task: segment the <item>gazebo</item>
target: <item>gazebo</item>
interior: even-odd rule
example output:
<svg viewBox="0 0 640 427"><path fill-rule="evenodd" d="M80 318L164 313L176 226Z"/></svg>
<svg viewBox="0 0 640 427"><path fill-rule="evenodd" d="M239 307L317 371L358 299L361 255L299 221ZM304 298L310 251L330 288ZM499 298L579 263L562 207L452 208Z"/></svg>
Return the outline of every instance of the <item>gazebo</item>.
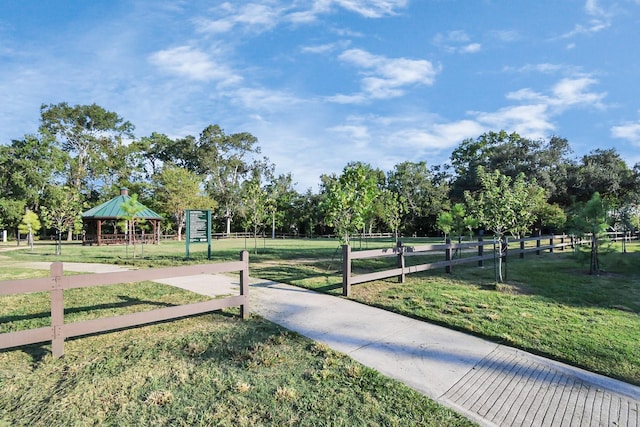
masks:
<svg viewBox="0 0 640 427"><path fill-rule="evenodd" d="M120 195L102 204L82 213L83 227L83 245L101 244L123 244L130 241L126 233L118 233L117 222L123 220L127 215L122 206L124 203L131 199L126 188L120 189ZM137 242L157 244L159 240L160 229L159 224L162 219L160 215L136 201L138 213L134 216L138 220L147 220L152 226L152 233L145 234L143 230L137 230L131 238Z"/></svg>

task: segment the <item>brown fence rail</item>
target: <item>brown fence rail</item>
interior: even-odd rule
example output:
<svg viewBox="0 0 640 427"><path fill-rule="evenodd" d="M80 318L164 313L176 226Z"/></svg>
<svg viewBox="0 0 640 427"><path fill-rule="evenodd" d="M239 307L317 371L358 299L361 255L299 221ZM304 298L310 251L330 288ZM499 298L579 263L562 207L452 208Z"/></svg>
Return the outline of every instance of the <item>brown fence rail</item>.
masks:
<svg viewBox="0 0 640 427"><path fill-rule="evenodd" d="M415 273L443 267L448 274L452 271L453 266L477 262L482 267L485 260L494 260L496 256L496 243L493 239L484 241L481 236L477 242L453 243L449 240L444 244L437 244L414 246L404 246L401 242L395 247L384 249L357 251L353 252L348 244L343 246L343 295L349 297L352 285L389 278L396 277L400 283L404 283L406 274ZM518 255L521 259L528 253L534 252L539 256L544 250L552 253L556 250L564 251L568 246L574 249L577 245L591 244L591 237L581 238L565 235L549 235L516 239L505 239L504 252L500 255L505 258L509 255ZM352 261L358 259L367 259L381 257L397 257L397 268L352 276ZM406 257L421 256L440 253L443 255L440 261L410 266L406 266ZM638 239L638 234L611 232L606 235L611 240L627 240ZM455 254L474 253L470 256L456 257ZM490 246L490 251L484 251L486 246Z"/></svg>
<svg viewBox="0 0 640 427"><path fill-rule="evenodd" d="M63 276L63 263L53 262L50 269L51 275L47 278L0 281L0 295L19 294L49 290L51 302L51 326L0 334L0 349L4 349L49 341L52 341L52 353L55 358L64 355L64 340L68 338L149 324L218 310L229 307L239 306L241 318L246 319L249 313L249 259L247 251L241 251L240 261L232 262L174 267L107 273ZM235 296L123 315L64 324L64 313L63 290L144 281L203 274L218 274L227 272L240 272L240 294Z"/></svg>

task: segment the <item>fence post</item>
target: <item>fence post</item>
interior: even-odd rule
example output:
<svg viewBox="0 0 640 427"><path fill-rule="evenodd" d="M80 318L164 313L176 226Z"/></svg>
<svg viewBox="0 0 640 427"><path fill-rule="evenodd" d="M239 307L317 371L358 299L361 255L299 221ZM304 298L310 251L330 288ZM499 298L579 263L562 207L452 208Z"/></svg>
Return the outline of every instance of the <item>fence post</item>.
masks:
<svg viewBox="0 0 640 427"><path fill-rule="evenodd" d="M549 251L551 252L549 253L554 253L554 235L552 234L551 233L549 241L549 245L551 246Z"/></svg>
<svg viewBox="0 0 640 427"><path fill-rule="evenodd" d="M451 273L452 271L452 267L450 261L452 260L451 239L447 238L445 242L446 242L447 247L445 250L445 260L450 262L449 263L445 268L446 273Z"/></svg>
<svg viewBox="0 0 640 427"><path fill-rule="evenodd" d="M522 259L524 259L525 255L525 241L523 235L521 235L520 238L520 256L518 256Z"/></svg>
<svg viewBox="0 0 640 427"><path fill-rule="evenodd" d="M240 308L240 312L241 318L245 319L249 319L249 255L248 251L244 250L240 254L240 259L243 263L243 267L240 273L240 295L245 296L244 301Z"/></svg>
<svg viewBox="0 0 640 427"><path fill-rule="evenodd" d="M541 247L541 233L540 229L537 233L536 247L539 248ZM540 249L536 250L536 255L540 255L541 253Z"/></svg>
<svg viewBox="0 0 640 427"><path fill-rule="evenodd" d="M343 245L343 296L350 296L351 285L350 281L351 275L351 250L349 245Z"/></svg>
<svg viewBox="0 0 640 427"><path fill-rule="evenodd" d="M401 269L401 273L398 277L398 282L400 283L404 283L406 278L405 271L405 266L404 249L403 245L401 241L398 241L396 246L398 254L397 255L397 267Z"/></svg>
<svg viewBox="0 0 640 427"><path fill-rule="evenodd" d="M55 359L64 355L64 337L63 333L64 317L64 307L62 281L63 271L63 266L62 262L52 262L50 269L50 275L52 279L52 287L50 292L51 312L51 326L53 331L52 344L52 354Z"/></svg>
<svg viewBox="0 0 640 427"><path fill-rule="evenodd" d="M565 244L564 246L565 240L565 236L563 233L560 238L560 242L561 246L560 245L560 250L563 251L565 250Z"/></svg>
<svg viewBox="0 0 640 427"><path fill-rule="evenodd" d="M479 230L478 239L478 256L482 258L484 251L484 241L483 236L484 232L483 230ZM478 267L483 267L484 265L484 260L480 259L478 262Z"/></svg>

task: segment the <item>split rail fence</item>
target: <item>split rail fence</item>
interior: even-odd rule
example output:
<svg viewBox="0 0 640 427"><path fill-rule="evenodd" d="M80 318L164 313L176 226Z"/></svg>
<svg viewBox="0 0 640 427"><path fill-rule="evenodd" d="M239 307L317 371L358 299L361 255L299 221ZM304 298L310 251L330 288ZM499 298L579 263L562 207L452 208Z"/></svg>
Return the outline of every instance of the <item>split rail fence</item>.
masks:
<svg viewBox="0 0 640 427"><path fill-rule="evenodd" d="M349 245L343 245L343 296L350 296L351 286L362 283L396 277L400 283L404 283L406 274L415 273L443 267L448 274L452 271L453 266L471 263L478 263L479 268L483 266L485 260L496 260L496 247L502 247L501 256L506 260L507 255L518 255L523 259L526 253L534 252L539 256L544 250L552 253L556 250L564 251L568 246L574 249L577 245L591 244L591 237L581 238L565 235L549 235L516 239L506 239L501 245L494 240L484 240L480 236L478 241L463 243L452 243L448 238L445 244L437 244L414 246L404 246L400 241L396 247L389 248L359 251L352 251ZM352 275L352 261L359 259L368 259L382 257L397 257L396 268L387 270L357 275ZM444 254L444 260L424 264L407 266L406 257L432 255L438 253ZM632 235L628 233L609 233L609 239L614 240L623 240L638 239L638 235ZM469 254L470 251L474 255L454 257L454 254ZM488 245L491 250L484 250Z"/></svg>
<svg viewBox="0 0 640 427"><path fill-rule="evenodd" d="M232 262L139 270L119 272L63 276L63 263L53 262L50 269L50 277L7 281L0 281L0 295L19 294L46 291L50 292L51 308L51 326L5 333L0 334L0 349L4 349L38 343L51 341L53 357L61 357L64 353L64 339L85 335L133 327L210 312L229 307L240 306L240 314L243 319L249 318L249 257L247 251L242 251L239 261ZM70 323L64 323L64 306L63 291L71 289L118 284L187 276L220 274L229 272L240 272L240 294L234 296L134 313Z"/></svg>

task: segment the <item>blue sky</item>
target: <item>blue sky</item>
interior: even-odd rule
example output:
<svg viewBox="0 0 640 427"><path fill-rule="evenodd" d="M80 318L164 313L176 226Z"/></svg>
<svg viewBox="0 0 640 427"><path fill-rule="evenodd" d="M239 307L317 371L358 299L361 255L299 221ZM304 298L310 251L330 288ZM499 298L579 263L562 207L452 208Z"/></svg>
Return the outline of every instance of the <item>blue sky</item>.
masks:
<svg viewBox="0 0 640 427"><path fill-rule="evenodd" d="M291 172L299 190L317 190L321 173L340 172L349 161L363 161L387 171L400 161L425 161L430 165L444 164L461 140L502 129L536 139L556 135L567 138L577 158L597 148L615 148L632 168L640 159L640 0L291 0L215 1L183 0L24 0L0 2L0 144L37 131L41 103L98 104L135 124L137 138L159 132L174 137L199 134L208 124L218 124L228 133L249 132L257 137L263 152L276 166L279 173Z"/></svg>

